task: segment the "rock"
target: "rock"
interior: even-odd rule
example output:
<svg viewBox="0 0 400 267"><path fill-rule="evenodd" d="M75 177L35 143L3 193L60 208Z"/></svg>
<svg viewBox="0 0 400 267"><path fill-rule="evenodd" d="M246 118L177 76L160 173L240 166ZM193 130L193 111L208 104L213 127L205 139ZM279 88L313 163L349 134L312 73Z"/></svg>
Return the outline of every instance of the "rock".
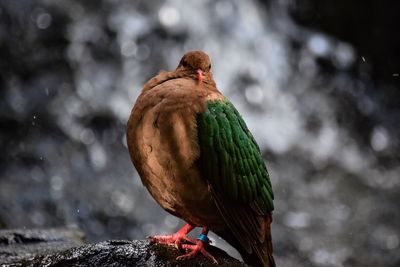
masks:
<svg viewBox="0 0 400 267"><path fill-rule="evenodd" d="M31 267L40 266L112 266L116 267L123 266L207 266L216 266L202 256L199 256L194 259L186 261L177 261L176 257L184 253L174 248L151 243L147 240L113 240L90 244L82 244L83 236L81 232L76 230L54 229L49 230L6 230L0 231L0 262L1 266L29 266ZM248 266L231 257L223 251L215 247L211 246L209 250L215 257L219 263L219 266Z"/></svg>
<svg viewBox="0 0 400 267"><path fill-rule="evenodd" d="M0 262L1 266L30 266L24 263L28 263L35 258L41 255L49 255L83 245L84 235L81 231L74 229L59 229L33 230L17 229L15 230L0 230Z"/></svg>

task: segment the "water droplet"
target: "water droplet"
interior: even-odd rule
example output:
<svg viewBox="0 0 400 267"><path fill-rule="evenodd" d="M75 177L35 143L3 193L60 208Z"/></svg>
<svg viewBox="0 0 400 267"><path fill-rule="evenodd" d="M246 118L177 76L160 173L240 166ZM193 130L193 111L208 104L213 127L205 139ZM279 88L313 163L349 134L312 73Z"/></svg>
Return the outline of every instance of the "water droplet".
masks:
<svg viewBox="0 0 400 267"><path fill-rule="evenodd" d="M327 38L321 35L315 35L311 37L308 42L308 47L312 53L318 56L327 56L331 49L330 44L327 39Z"/></svg>
<svg viewBox="0 0 400 267"><path fill-rule="evenodd" d="M355 57L355 53L354 49L351 45L344 43L339 43L337 47L334 54L334 62L337 67L342 68L346 68L350 66L354 61Z"/></svg>
<svg viewBox="0 0 400 267"><path fill-rule="evenodd" d="M258 85L252 85L248 87L247 87L245 91L245 96L247 101L252 104L261 104L263 100L264 96L263 91Z"/></svg>
<svg viewBox="0 0 400 267"><path fill-rule="evenodd" d="M310 225L310 217L308 213L304 212L288 212L286 216L284 218L284 224L292 228L304 228Z"/></svg>
<svg viewBox="0 0 400 267"><path fill-rule="evenodd" d="M104 168L107 162L107 155L105 150L101 145L97 144L92 144L89 150L89 152L90 158L94 168L98 170Z"/></svg>
<svg viewBox="0 0 400 267"><path fill-rule="evenodd" d="M95 136L92 130L90 129L83 129L81 132L79 137L80 137L81 142L87 145L92 144L95 140Z"/></svg>
<svg viewBox="0 0 400 267"><path fill-rule="evenodd" d="M64 184L64 182L62 178L63 177L57 176L52 176L50 180L50 184L51 188L55 191L59 191L63 188Z"/></svg>
<svg viewBox="0 0 400 267"><path fill-rule="evenodd" d="M52 21L52 16L48 13L43 13L39 15L38 16L36 20L36 24L39 29L45 29L49 27Z"/></svg>
<svg viewBox="0 0 400 267"><path fill-rule="evenodd" d="M164 26L169 27L173 27L177 25L180 21L180 16L179 12L176 8L169 6L163 6L159 11L158 16L160 21Z"/></svg>
<svg viewBox="0 0 400 267"><path fill-rule="evenodd" d="M370 141L372 148L376 151L381 151L387 148L388 145L390 140L389 141L389 136L387 130L384 128L380 126L376 126L378 127L375 127L371 135L371 139Z"/></svg>
<svg viewBox="0 0 400 267"><path fill-rule="evenodd" d="M121 46L121 54L126 57L131 57L135 55L136 55L137 49L137 48L136 44L132 41L126 41L128 42L124 42Z"/></svg>
<svg viewBox="0 0 400 267"><path fill-rule="evenodd" d="M146 60L150 55L151 50L150 50L149 46L145 45L146 44L142 44L138 46L136 54L136 58L139 60Z"/></svg>

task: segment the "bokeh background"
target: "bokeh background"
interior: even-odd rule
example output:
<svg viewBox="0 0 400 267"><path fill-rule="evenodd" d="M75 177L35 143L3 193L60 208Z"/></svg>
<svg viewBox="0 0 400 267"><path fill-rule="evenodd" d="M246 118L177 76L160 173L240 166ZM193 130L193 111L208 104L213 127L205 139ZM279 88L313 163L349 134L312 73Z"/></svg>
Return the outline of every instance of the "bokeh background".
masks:
<svg viewBox="0 0 400 267"><path fill-rule="evenodd" d="M58 0L0 0L0 228L76 226L84 230L89 241L116 239L143 239L146 235L171 232L182 225L181 221L163 211L149 195L142 185L128 155L125 138L125 126L130 110L144 83L161 69L173 70L186 50L203 49L212 56L214 76L219 88L237 106L260 144L269 169L276 196L273 229L274 247L278 266L400 266L400 90L400 42L399 27L400 1L296 0L243 1L115 0L66 1ZM220 238L212 236L214 243L237 256Z"/></svg>

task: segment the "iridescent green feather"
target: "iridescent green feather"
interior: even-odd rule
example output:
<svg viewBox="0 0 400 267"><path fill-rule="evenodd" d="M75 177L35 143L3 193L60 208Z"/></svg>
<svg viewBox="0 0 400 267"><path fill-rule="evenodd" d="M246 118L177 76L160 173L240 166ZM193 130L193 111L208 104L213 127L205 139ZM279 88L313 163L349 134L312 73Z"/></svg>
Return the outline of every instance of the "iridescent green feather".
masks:
<svg viewBox="0 0 400 267"><path fill-rule="evenodd" d="M204 113L198 114L197 121L198 136L200 149L199 168L203 176L208 180L215 190L219 192L225 198L243 203L256 203L263 213L273 210L273 194L270 179L258 145L250 132L241 116L235 108L228 100L223 101L209 101Z"/></svg>

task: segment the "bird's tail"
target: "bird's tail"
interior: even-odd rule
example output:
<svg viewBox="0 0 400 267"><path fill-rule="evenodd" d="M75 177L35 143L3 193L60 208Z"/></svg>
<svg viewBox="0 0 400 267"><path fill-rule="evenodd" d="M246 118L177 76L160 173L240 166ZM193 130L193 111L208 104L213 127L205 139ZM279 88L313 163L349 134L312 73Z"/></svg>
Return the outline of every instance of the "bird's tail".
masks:
<svg viewBox="0 0 400 267"><path fill-rule="evenodd" d="M271 228L272 216L266 216L264 221L265 229L265 237L263 242L255 242L255 245L250 253L243 247L230 230L226 230L222 232L216 232L216 234L220 236L224 239L238 251L241 255L245 263L251 266L258 267L276 267L273 255L272 256L273 249L272 245Z"/></svg>

